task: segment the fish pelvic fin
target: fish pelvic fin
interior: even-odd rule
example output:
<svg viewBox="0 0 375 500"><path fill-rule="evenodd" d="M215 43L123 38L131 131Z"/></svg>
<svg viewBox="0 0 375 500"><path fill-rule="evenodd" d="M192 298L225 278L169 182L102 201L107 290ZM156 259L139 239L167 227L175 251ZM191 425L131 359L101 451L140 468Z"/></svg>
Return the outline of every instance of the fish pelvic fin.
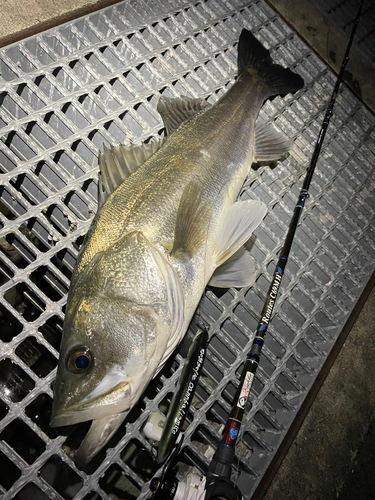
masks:
<svg viewBox="0 0 375 500"><path fill-rule="evenodd" d="M208 284L211 286L221 288L231 288L229 287L240 288L251 285L255 282L256 272L254 261L248 251L243 246L225 262L215 270Z"/></svg>
<svg viewBox="0 0 375 500"><path fill-rule="evenodd" d="M188 185L183 192L178 209L175 228L175 236L171 255L175 258L193 257L206 240L210 215L211 211L208 202L203 200L203 188L198 182L192 181Z"/></svg>
<svg viewBox="0 0 375 500"><path fill-rule="evenodd" d="M216 269L218 271L213 278L213 283L216 282L215 286L227 287L229 283L233 283L229 286L237 286L244 281L239 279L239 272L247 270L252 276L253 272L252 265L246 255L240 253L229 262L229 260L242 246L248 239L261 222L266 214L267 210L267 206L261 201L248 200L236 202L227 209L223 215L217 237L216 246L214 254L214 268L211 267L211 274ZM217 269L226 262L228 262L228 266ZM219 278L220 274L224 275L227 271L227 276Z"/></svg>
<svg viewBox="0 0 375 500"><path fill-rule="evenodd" d="M238 48L238 76L243 77L248 73L254 73L269 87L269 96L281 94L294 93L303 87L304 82L300 75L292 72L291 70L274 63L269 53L249 30L243 29L240 36Z"/></svg>

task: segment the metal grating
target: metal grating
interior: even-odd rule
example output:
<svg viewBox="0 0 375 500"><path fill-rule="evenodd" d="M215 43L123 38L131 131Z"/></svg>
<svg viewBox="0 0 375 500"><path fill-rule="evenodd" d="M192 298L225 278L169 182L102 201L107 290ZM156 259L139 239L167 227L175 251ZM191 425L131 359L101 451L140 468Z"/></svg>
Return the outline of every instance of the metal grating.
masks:
<svg viewBox="0 0 375 500"><path fill-rule="evenodd" d="M271 209L251 242L259 276L254 287L220 293L208 288L198 312L210 327L210 344L194 407L190 411L185 446L181 455L182 472L192 463L202 470L207 467L209 446L215 444L228 414L246 349L250 344L283 239L334 82L331 72L263 1L250 2L218 0L188 2L168 0L157 2L127 1L0 50L0 203L0 339L0 491L4 499L69 499L148 498L148 482L156 471L151 447L140 431L151 411L164 411L180 371L181 353L167 365L159 377L151 383L144 398L108 444L84 470L77 469L70 455L88 428L84 426L55 430L48 426L66 293L77 252L96 207L97 152L101 146L131 140L149 140L163 133L156 106L159 95L203 97L214 103L234 81L236 70L236 44L242 27L251 29L272 54L275 60L298 71L305 80L305 88L294 96L278 97L266 103L259 118L270 122L295 141L290 156L275 168L261 167L251 173L240 196L262 199ZM375 267L374 197L375 119L346 88L339 94L334 116L289 263L253 389L235 466L238 484L248 500L260 480Z"/></svg>

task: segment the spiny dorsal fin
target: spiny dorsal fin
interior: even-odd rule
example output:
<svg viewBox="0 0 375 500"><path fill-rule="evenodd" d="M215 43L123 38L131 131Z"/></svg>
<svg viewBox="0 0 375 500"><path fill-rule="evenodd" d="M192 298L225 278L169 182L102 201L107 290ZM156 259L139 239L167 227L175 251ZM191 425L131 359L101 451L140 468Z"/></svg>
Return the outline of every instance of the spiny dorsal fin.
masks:
<svg viewBox="0 0 375 500"><path fill-rule="evenodd" d="M290 149L292 144L289 140L279 133L269 124L255 124L255 155L254 162L267 161L274 161L282 157Z"/></svg>
<svg viewBox="0 0 375 500"><path fill-rule="evenodd" d="M231 288L229 287L240 288L251 285L254 283L256 275L254 261L247 250L242 246L236 253L214 271L208 285L221 288Z"/></svg>
<svg viewBox="0 0 375 500"><path fill-rule="evenodd" d="M147 144L143 143L140 145L125 145L111 146L110 149L104 146L103 153L99 152L99 168L100 170L98 182L99 193L98 197L99 209L111 193L127 178L146 162L163 144L165 140L163 139L156 142L151 142Z"/></svg>
<svg viewBox="0 0 375 500"><path fill-rule="evenodd" d="M184 122L188 120L200 112L209 108L210 106L205 100L199 99L189 98L185 96L181 96L180 98L171 98L161 97L158 104L157 109L161 116L166 130L167 137L179 127Z"/></svg>
<svg viewBox="0 0 375 500"><path fill-rule="evenodd" d="M192 257L199 249L206 239L209 222L210 210L208 203L203 201L203 187L198 183L193 181L188 184L183 193L180 202L177 214L175 230L175 236L171 255L176 258Z"/></svg>
<svg viewBox="0 0 375 500"><path fill-rule="evenodd" d="M218 234L214 257L214 268L217 268L230 258L248 239L263 219L267 211L267 207L263 202L259 201L247 200L249 201L239 201L230 206L223 215L220 229Z"/></svg>

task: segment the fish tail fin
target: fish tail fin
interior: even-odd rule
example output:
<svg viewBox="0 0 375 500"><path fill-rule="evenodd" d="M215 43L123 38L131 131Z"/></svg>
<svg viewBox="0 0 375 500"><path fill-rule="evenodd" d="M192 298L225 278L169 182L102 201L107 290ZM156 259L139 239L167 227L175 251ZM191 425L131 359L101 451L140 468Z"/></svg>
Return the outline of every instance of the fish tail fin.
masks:
<svg viewBox="0 0 375 500"><path fill-rule="evenodd" d="M269 53L249 30L243 29L239 39L238 52L238 76L255 71L257 75L268 87L271 95L293 93L302 88L304 84L303 79L298 75L290 70L274 63Z"/></svg>

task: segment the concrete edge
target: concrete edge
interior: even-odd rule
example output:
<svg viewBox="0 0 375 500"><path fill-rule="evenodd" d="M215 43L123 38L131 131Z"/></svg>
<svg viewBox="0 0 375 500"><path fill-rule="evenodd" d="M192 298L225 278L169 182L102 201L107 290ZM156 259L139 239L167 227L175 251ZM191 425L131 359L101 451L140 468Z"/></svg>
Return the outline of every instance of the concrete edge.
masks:
<svg viewBox="0 0 375 500"><path fill-rule="evenodd" d="M295 0L265 0L283 19L311 48L337 75L339 72L347 46L349 38L340 28L334 26L320 9L308 0L298 0L298 6ZM374 90L375 72L375 66L354 42L349 57L349 61L344 74L344 82L372 113L375 113L375 94Z"/></svg>
<svg viewBox="0 0 375 500"><path fill-rule="evenodd" d="M33 25L0 38L0 48L7 46L53 28L74 20L80 17L85 16L120 2L123 0L98 0L90 4L64 13L60 15Z"/></svg>

